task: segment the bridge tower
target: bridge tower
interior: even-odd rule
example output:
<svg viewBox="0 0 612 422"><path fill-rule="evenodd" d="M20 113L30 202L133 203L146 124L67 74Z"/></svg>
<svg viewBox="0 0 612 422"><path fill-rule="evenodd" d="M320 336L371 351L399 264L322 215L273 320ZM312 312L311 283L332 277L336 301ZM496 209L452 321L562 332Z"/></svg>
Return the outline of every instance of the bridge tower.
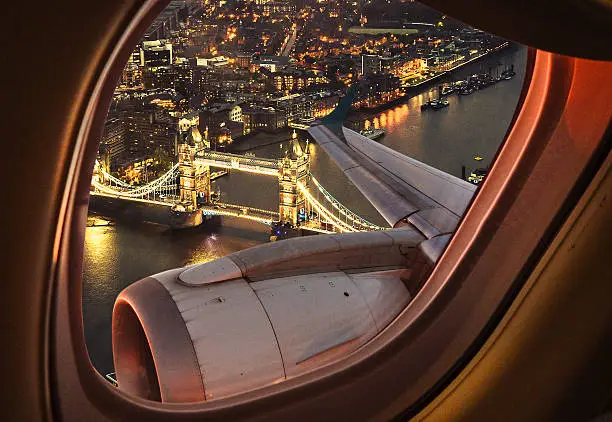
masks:
<svg viewBox="0 0 612 422"><path fill-rule="evenodd" d="M298 224L298 212L305 207L306 200L303 194L298 188L298 182L307 187L309 180L310 158L308 151L304 151L298 141L296 133L294 131L291 144L291 149L281 161L281 165L279 171L279 221L282 223L291 223L295 228Z"/></svg>
<svg viewBox="0 0 612 422"><path fill-rule="evenodd" d="M200 204L206 204L210 202L210 167L202 164L196 164L195 160L196 146L192 146L184 143L179 145L178 152L179 159L180 189L180 201L188 211L196 210Z"/></svg>

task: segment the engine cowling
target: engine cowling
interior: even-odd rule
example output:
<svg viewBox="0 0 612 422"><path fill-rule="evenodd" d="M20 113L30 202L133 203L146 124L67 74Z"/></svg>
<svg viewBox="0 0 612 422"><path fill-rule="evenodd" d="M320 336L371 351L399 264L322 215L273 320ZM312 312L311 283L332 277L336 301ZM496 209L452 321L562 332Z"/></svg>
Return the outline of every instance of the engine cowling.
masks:
<svg viewBox="0 0 612 422"><path fill-rule="evenodd" d="M113 313L113 354L119 387L127 392L146 399L168 402L195 402L225 397L273 384L303 374L342 357L362 346L389 324L410 301L409 283L418 262L416 248L423 238L411 230L391 230L388 235L381 232L293 239L261 246L196 266L171 270L145 278L126 288L117 298ZM357 251L368 256L360 267L352 257ZM319 262L318 266L298 265L301 253L304 263ZM283 260L274 252L285 251Z"/></svg>

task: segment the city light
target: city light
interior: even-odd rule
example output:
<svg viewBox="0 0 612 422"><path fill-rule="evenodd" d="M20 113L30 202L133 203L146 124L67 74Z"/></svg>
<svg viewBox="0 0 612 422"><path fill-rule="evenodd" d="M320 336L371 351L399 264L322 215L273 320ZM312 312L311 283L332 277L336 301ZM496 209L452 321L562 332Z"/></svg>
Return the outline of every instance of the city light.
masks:
<svg viewBox="0 0 612 422"><path fill-rule="evenodd" d="M177 212L192 212L198 208L211 215L231 215L266 223L274 220L260 210L229 206L214 208L210 182L236 171L285 179L287 167L303 165L286 158L269 160L233 154L235 146L242 144L244 137L262 133L277 138L291 128L305 130L313 121L331 114L351 85L360 84L351 108L368 114L361 126L375 137L404 121L409 111L405 103L408 90L431 83L439 77L507 46L508 42L436 15L428 22L416 22L393 27L357 4L347 8L326 0L307 0L299 6L289 0L261 1L243 3L207 2L184 14L181 23L160 20L137 47L125 68L115 94L103 137L98 169L92 180L92 193L172 206ZM318 229L347 231L373 227L344 209L318 184L297 179L292 181L300 195L281 200L304 201L326 220ZM483 86L513 75L512 68L504 68L501 76L473 76ZM480 86L472 81L465 87L444 89L467 96ZM287 208L273 218L295 218L297 211ZM324 195L325 201L318 202L310 188ZM411 7L410 3L401 3L396 13ZM435 108L438 104L430 101L421 106ZM315 146L307 144L306 151L315 153ZM305 216L304 224L316 225Z"/></svg>

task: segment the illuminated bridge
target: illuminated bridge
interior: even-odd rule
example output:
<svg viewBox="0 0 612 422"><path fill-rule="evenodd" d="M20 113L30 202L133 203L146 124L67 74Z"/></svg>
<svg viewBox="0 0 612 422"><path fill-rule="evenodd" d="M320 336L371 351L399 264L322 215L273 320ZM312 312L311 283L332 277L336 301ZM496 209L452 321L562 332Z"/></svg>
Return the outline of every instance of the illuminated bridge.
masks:
<svg viewBox="0 0 612 422"><path fill-rule="evenodd" d="M291 128L306 131L307 131L310 126L310 125L303 123L292 122L287 125Z"/></svg>
<svg viewBox="0 0 612 422"><path fill-rule="evenodd" d="M91 194L171 207L175 213L189 215L197 214L200 220L212 215L229 216L247 219L269 225L275 222L288 223L294 227L323 233L367 231L384 229L366 220L350 210L333 197L309 171L310 156L295 144L291 155L281 159L270 159L211 151L183 144L179 150L179 162L163 175L147 184L135 187L113 176L97 165L94 171ZM237 204L222 203L215 201L211 193L211 180L222 172L211 173L210 167L219 169L234 170L276 177L279 183L279 211L265 210Z"/></svg>

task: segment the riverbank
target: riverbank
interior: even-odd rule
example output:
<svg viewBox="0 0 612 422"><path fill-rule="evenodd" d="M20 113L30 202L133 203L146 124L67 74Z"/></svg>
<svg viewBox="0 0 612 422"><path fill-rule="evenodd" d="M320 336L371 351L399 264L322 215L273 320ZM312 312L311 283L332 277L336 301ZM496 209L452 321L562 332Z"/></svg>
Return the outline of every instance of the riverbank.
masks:
<svg viewBox="0 0 612 422"><path fill-rule="evenodd" d="M405 88L406 95L402 97L381 105L377 107L369 109L351 109L346 119L348 123L354 125L371 118L375 115L406 103L416 96L420 95L426 92L436 83L443 83L452 79L454 75L465 69L469 66L502 53L509 49L518 47L517 45L506 41L505 43L496 48L472 58L447 70L421 82L412 86ZM273 133L263 132L254 133L237 138L228 148L228 152L235 153L244 153L261 148L281 144L289 140L293 131L290 127Z"/></svg>
<svg viewBox="0 0 612 422"><path fill-rule="evenodd" d="M448 82L457 73L463 70L468 66L476 63L487 58L493 57L498 54L503 53L508 49L516 46L514 43L506 42L496 48L468 60L446 71L440 73L414 85L404 88L406 95L400 98L371 109L360 109L358 110L352 109L347 118L349 122L354 123L371 118L374 115L385 111L407 102L414 97L428 91L436 83L441 83Z"/></svg>
<svg viewBox="0 0 612 422"><path fill-rule="evenodd" d="M165 205L153 204L142 202L138 202L117 198L95 195L91 195L89 202L89 212L93 214L111 218L111 219L125 223L131 223L141 221L167 226L169 226L170 208Z"/></svg>

